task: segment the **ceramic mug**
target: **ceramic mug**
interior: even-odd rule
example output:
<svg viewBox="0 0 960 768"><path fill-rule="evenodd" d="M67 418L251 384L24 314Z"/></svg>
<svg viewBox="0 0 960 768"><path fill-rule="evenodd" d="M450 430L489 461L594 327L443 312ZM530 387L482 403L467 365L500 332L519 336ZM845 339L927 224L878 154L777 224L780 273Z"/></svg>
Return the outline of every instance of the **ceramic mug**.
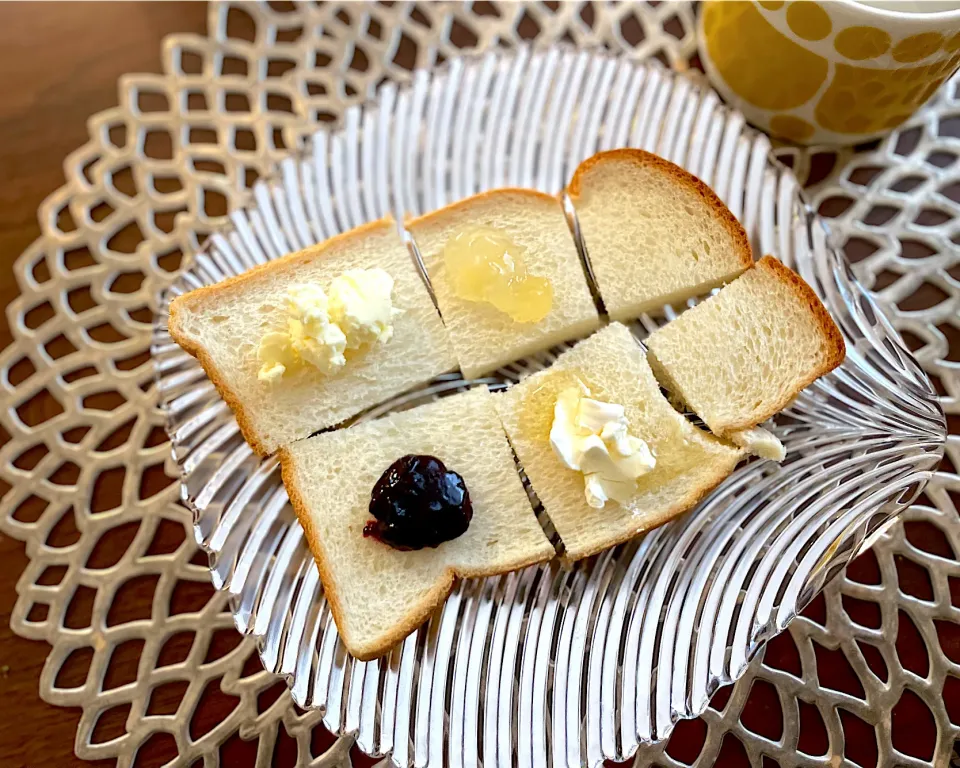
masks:
<svg viewBox="0 0 960 768"><path fill-rule="evenodd" d="M880 137L905 120L927 101L960 64L960 2L910 1L806 0L706 0L701 7L699 26L699 54L713 86L752 123L774 136L798 143L852 144Z"/></svg>

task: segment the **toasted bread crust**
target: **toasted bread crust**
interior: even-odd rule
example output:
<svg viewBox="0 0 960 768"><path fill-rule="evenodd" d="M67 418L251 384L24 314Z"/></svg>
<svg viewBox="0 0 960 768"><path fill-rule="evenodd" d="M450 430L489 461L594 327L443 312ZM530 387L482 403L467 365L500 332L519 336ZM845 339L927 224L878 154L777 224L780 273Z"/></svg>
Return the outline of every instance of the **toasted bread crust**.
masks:
<svg viewBox="0 0 960 768"><path fill-rule="evenodd" d="M258 281L275 271L292 263L309 262L321 257L332 248L346 241L365 238L370 232L395 226L394 220L389 216L344 232L313 246L255 266L239 275L232 276L212 285L203 286L175 298L169 305L168 329L171 336L183 350L198 360L223 400L228 404L234 414L243 437L258 456L265 457L273 453L261 440L251 417L244 408L240 397L227 383L225 374L220 370L205 348L182 329L183 313L199 303L215 299L225 293Z"/></svg>
<svg viewBox="0 0 960 768"><path fill-rule="evenodd" d="M749 239L742 225L711 188L697 177L675 164L661 157L640 149L630 148L620 148L597 153L582 162L577 168L566 191L574 203L581 198L584 177L596 167L608 163L624 162L641 167L654 169L700 197L728 233L736 245L736 253L744 270L754 265L754 258Z"/></svg>
<svg viewBox="0 0 960 768"><path fill-rule="evenodd" d="M426 621L448 597L458 577L467 578L478 578L497 575L547 561L553 558L553 553L532 557L525 561L511 564L510 568L471 569L449 565L428 593L416 604L411 606L401 622L378 643L357 643L344 632L344 610L336 584L306 502L301 493L297 482L295 461L287 449L282 446L278 451L281 468L281 476L292 505L303 528L311 552L317 564L322 584L336 625L346 648L353 656L361 661L368 661L386 654Z"/></svg>
<svg viewBox="0 0 960 768"><path fill-rule="evenodd" d="M816 320L823 338L828 357L822 375L834 369L842 363L846 354L845 342L841 333L835 322L815 292L802 277L771 255L767 255L758 261L756 268L765 269L776 275L796 292L799 299L807 305Z"/></svg>
<svg viewBox="0 0 960 768"><path fill-rule="evenodd" d="M497 198L503 199L508 198L518 199L538 205L548 205L552 207L559 207L562 213L562 201L560 197L541 192L537 190L514 187L504 187L486 191L447 205L416 218L409 218L404 221L404 228L408 230L415 228L427 229L431 226L442 222L449 216L454 216L465 210L469 210L479 202Z"/></svg>
<svg viewBox="0 0 960 768"><path fill-rule="evenodd" d="M720 436L725 437L732 432L757 426L778 413L788 405L794 396L816 380L838 367L845 360L846 351L844 339L839 329L815 292L799 275L772 256L766 255L753 268L765 270L794 292L798 300L808 308L817 326L821 337L825 360L823 364L800 381L795 393L778 401L761 413L760 418L756 416L726 425L720 431Z"/></svg>
<svg viewBox="0 0 960 768"><path fill-rule="evenodd" d="M263 457L269 456L271 452L259 438L256 428L243 406L240 398L229 384L205 348L182 330L180 326L181 317L180 312L182 305L177 303L179 299L197 292L195 291L174 300L169 307L168 330L171 336L182 349L197 360L221 397L233 412L242 436L258 456ZM205 286L211 288L217 286Z"/></svg>
<svg viewBox="0 0 960 768"><path fill-rule="evenodd" d="M364 239L369 233L387 228L395 227L396 223L390 215L335 235L320 243L255 266L238 275L234 275L212 285L203 286L178 297L171 303L170 310L174 312L174 305L185 306L231 290L238 286L261 280L263 276L291 263L310 262L344 242Z"/></svg>

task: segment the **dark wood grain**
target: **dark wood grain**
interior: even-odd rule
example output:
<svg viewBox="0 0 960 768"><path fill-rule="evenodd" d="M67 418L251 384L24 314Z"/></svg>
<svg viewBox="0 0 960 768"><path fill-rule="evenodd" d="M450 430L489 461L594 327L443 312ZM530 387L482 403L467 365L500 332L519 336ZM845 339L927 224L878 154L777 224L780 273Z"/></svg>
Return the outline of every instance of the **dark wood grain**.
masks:
<svg viewBox="0 0 960 768"><path fill-rule="evenodd" d="M40 233L35 213L44 198L63 184L63 159L87 140L87 118L118 103L117 78L128 72L161 72L161 39L172 32L206 32L206 3L55 3L0 3L0 80L3 96L0 100L0 303L5 309L19 290L13 276L13 262ZM23 544L0 534L0 764L6 768L114 764L110 762L80 763L72 751L80 712L47 705L38 697L38 680L50 646L17 638L8 627L16 596L15 585L27 561ZM0 321L0 349L12 341L5 311Z"/></svg>

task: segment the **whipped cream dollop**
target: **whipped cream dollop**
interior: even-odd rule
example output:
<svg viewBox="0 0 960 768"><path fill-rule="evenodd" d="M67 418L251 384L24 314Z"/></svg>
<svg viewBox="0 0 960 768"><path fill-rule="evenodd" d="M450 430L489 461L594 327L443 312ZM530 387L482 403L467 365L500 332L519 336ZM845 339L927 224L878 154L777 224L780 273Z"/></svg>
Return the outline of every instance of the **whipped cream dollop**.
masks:
<svg viewBox="0 0 960 768"><path fill-rule="evenodd" d="M315 283L290 285L286 299L286 329L266 333L258 345L258 359L261 365L257 378L270 384L280 381L286 373L298 367L309 366L326 375L336 374L346 363L345 350L356 350L378 343L387 343L393 336L392 321L398 311L392 305L393 278L381 268L348 270L332 281L328 292Z"/></svg>
<svg viewBox="0 0 960 768"><path fill-rule="evenodd" d="M593 399L588 388L580 381L579 386L569 387L558 394L550 436L550 443L555 453L567 468L582 472L584 476L586 502L591 507L601 509L609 499L623 504L636 493L638 478L652 470L657 461L645 441L629 433L629 427L623 406Z"/></svg>

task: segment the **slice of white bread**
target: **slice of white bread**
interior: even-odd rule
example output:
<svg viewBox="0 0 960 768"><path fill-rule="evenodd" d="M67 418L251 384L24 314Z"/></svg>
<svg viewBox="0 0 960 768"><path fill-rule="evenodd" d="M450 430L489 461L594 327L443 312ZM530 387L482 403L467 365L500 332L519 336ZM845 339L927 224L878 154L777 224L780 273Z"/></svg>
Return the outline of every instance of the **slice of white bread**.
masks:
<svg viewBox="0 0 960 768"><path fill-rule="evenodd" d="M407 229L414 238L428 274L442 315L465 378L476 378L512 361L568 340L582 337L596 329L600 321L560 199L536 191L524 189L497 189L471 197L407 223ZM501 231L525 250L524 257L529 274L547 278L552 282L553 302L550 312L539 322L519 323L488 303L463 300L454 294L447 276L443 256L444 247L451 238L470 226L489 227Z"/></svg>
<svg viewBox="0 0 960 768"><path fill-rule="evenodd" d="M640 346L626 327L615 322L560 356L550 368L533 375L494 398L512 447L564 545L567 560L584 558L657 526L689 509L733 470L743 453L692 425L664 399ZM601 510L586 505L583 474L564 467L548 442L557 395L574 381L574 376L585 382L595 399L624 405L631 434L646 441L657 459L653 470L639 479L637 494L623 506L609 501Z"/></svg>
<svg viewBox="0 0 960 768"><path fill-rule="evenodd" d="M626 320L706 292L736 277L753 263L751 247L743 227L711 189L694 176L665 159L638 149L617 149L596 154L579 165L567 190L575 210L588 259L609 317L616 320Z"/></svg>
<svg viewBox="0 0 960 768"><path fill-rule="evenodd" d="M724 436L756 426L782 410L807 385L840 365L846 353L842 334L812 289L798 275L769 255L730 284L649 336L646 341L651 365L664 387L690 407L716 435Z"/></svg>
<svg viewBox="0 0 960 768"><path fill-rule="evenodd" d="M316 561L340 636L350 653L363 661L383 654L424 622L448 594L456 576L477 577L498 574L553 558L555 551L541 529L515 468L515 462L488 390L479 388L410 410L294 443L280 450L283 479ZM473 517L465 534L432 548L400 552L377 540L363 537L364 524L374 519L369 512L371 491L385 469L406 453L434 455L463 477L473 505Z"/></svg>
<svg viewBox="0 0 960 768"><path fill-rule="evenodd" d="M217 284L192 291L175 299L170 306L169 331L178 344L200 361L210 379L233 410L245 439L259 455L268 455L281 446L338 423L386 399L456 367L456 361L441 320L411 256L392 219L383 219L346 232L318 245L265 264ZM326 290L332 280L348 269L381 267L394 278L393 305L401 311L394 319L394 338L350 357L344 369L328 376L307 365L272 384L258 380L258 344L265 333L286 328L286 292L293 283L317 282Z"/></svg>

